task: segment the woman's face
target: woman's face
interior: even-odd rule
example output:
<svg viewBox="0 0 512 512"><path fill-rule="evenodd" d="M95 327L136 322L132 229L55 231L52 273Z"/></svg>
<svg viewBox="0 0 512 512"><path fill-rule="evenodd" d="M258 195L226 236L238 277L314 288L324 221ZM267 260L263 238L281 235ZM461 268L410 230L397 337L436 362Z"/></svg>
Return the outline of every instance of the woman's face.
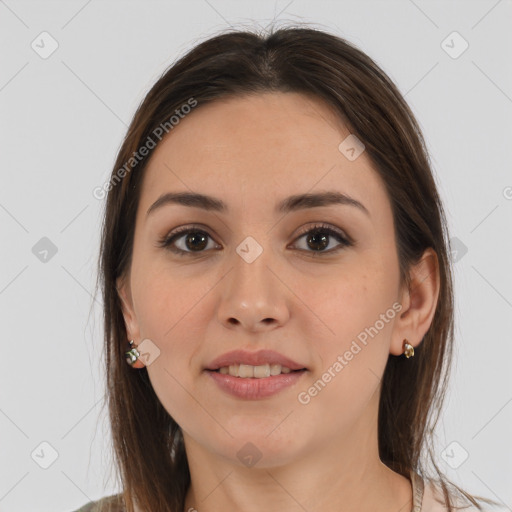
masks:
<svg viewBox="0 0 512 512"><path fill-rule="evenodd" d="M137 213L132 264L122 293L128 336L138 344L145 339L153 360L146 366L152 385L163 406L182 428L186 443L243 465L245 454L261 457L260 466L285 463L328 446L354 431L367 438L376 426L379 385L389 354L401 355L403 337L417 345L430 323L408 325L400 318L409 305L409 294L402 295L391 208L384 186L365 152L348 141L338 148L350 133L324 103L295 93L269 93L229 99L198 107L185 117L157 147L146 170ZM206 369L214 359L237 348L247 351L274 350L307 370L294 374L292 384L271 395L236 396L222 388ZM197 199L185 204L167 201L147 212L158 199L169 193L201 194L215 199L205 209ZM361 204L311 200L286 201L292 196L343 193ZM159 243L179 228L191 227L165 247ZM255 377L246 385L254 391L257 381ZM212 207L224 203L224 210ZM317 233L307 233L321 225ZM217 372L218 379L229 379Z"/></svg>

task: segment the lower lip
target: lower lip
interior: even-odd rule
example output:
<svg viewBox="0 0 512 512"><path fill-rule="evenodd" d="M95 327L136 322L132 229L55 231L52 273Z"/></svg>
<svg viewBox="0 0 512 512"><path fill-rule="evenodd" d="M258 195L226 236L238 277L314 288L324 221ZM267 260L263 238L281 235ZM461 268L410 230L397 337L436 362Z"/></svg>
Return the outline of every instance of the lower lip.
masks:
<svg viewBox="0 0 512 512"><path fill-rule="evenodd" d="M256 400L266 398L274 395L286 388L294 386L307 370L295 371L287 374L283 374L262 378L246 378L234 377L228 374L222 374L215 371L206 371L220 388L227 393L238 398L249 400Z"/></svg>

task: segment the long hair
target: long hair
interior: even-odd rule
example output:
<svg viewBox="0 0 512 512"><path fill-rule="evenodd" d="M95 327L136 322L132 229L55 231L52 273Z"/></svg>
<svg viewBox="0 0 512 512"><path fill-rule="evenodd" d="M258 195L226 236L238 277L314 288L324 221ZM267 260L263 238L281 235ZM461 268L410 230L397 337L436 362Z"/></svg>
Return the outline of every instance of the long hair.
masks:
<svg viewBox="0 0 512 512"><path fill-rule="evenodd" d="M180 427L164 408L152 388L146 368L135 371L125 363L127 336L116 281L130 270L136 215L144 171L153 152L148 140L155 140L155 133L173 130L171 119L176 113L188 111L219 99L263 92L299 92L323 100L364 144L368 155L385 185L392 209L401 283L410 286L409 271L428 247L437 253L440 277L440 291L433 321L412 359L389 357L383 376L378 418L379 457L389 468L408 478L412 470L428 478L428 462L434 469L431 478L440 484L449 510L455 493L461 494L480 510L478 499L447 480L436 464L433 449L433 434L444 400L452 357L454 312L449 240L445 215L438 193L424 139L415 117L394 83L371 58L344 39L314 28L288 26L262 34L244 30L225 31L198 44L166 70L149 91L136 111L120 149L109 182L100 190L106 197L99 261L99 274L104 304L105 366L107 399L113 442L113 454L123 491L119 498L129 512L133 512L133 500L144 510L177 512L183 510L190 475Z"/></svg>

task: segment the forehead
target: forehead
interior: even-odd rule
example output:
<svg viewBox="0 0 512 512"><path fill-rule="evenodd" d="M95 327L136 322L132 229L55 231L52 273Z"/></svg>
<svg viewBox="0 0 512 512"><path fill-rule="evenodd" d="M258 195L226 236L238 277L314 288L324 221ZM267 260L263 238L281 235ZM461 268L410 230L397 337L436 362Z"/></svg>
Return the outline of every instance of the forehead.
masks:
<svg viewBox="0 0 512 512"><path fill-rule="evenodd" d="M319 99L296 93L265 93L255 95L217 100L209 104L199 105L180 121L156 148L146 169L141 197L141 207L144 211L163 193L171 191L193 191L224 198L225 202L268 202L271 196L277 199L293 194L305 193L315 189L336 190L349 194L366 203L369 210L385 199L384 187L365 152L352 162L340 152L339 145L351 133L332 108Z"/></svg>

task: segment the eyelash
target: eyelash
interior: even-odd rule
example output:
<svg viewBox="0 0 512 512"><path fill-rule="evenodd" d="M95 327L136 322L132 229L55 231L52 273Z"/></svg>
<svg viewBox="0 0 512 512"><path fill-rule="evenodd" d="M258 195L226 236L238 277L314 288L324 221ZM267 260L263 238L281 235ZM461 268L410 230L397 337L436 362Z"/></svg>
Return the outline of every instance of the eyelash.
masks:
<svg viewBox="0 0 512 512"><path fill-rule="evenodd" d="M299 249L302 252L310 253L311 256L316 257L326 254L331 254L336 253L342 249L354 245L354 242L349 237L325 224L321 223L311 227L306 231L297 236L295 242L306 235L318 233L323 233L335 238L340 244L336 248L325 251L311 251ZM206 252L205 250L199 251L185 251L174 246L174 242L185 234L194 233L201 233L206 235L213 240L207 231L197 226L185 226L178 228L158 241L158 246L171 251L181 256L198 256Z"/></svg>

